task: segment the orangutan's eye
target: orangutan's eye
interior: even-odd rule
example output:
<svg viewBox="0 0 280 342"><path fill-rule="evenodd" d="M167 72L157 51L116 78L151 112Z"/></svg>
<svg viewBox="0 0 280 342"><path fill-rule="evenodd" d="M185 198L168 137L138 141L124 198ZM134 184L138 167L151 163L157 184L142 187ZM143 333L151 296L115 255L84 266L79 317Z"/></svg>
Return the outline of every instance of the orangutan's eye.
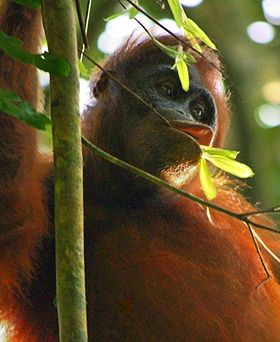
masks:
<svg viewBox="0 0 280 342"><path fill-rule="evenodd" d="M175 85L170 82L166 81L159 83L158 86L158 91L164 96L170 98L174 98L176 94L176 90Z"/></svg>
<svg viewBox="0 0 280 342"><path fill-rule="evenodd" d="M207 103L205 103L205 99L203 97L199 96L199 97L195 99L190 103L190 108L189 106L190 113L193 117L199 121L202 121L206 114L208 106L207 107Z"/></svg>

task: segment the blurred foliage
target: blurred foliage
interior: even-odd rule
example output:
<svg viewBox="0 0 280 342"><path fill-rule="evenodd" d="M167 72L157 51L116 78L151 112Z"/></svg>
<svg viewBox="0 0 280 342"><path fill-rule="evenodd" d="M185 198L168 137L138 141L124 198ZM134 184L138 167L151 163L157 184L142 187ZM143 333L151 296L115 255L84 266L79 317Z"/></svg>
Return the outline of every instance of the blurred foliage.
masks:
<svg viewBox="0 0 280 342"><path fill-rule="evenodd" d="M239 159L249 165L254 169L256 176L248 181L249 187L246 191L246 195L254 202L258 201L264 208L280 204L280 127L270 128L260 127L255 118L255 112L257 107L265 102L261 91L262 87L266 82L276 80L280 81L280 65L279 61L280 47L279 41L280 35L280 28L275 26L276 36L272 43L262 45L252 42L246 34L246 29L249 24L255 21L264 20L262 9L260 1L228 0L206 0L195 8L186 8L188 16L197 22L214 42L220 51L226 72L226 84L231 93L232 115L233 121L230 129L228 147L241 151ZM104 56L95 46L99 35L104 29L106 23L103 18L110 16L115 11L120 10L117 0L93 0L89 29L90 50L86 53L97 60ZM172 17L166 2L157 0L140 0L140 5L156 18ZM86 8L86 0L82 0L82 8ZM161 8L165 2L165 10Z"/></svg>

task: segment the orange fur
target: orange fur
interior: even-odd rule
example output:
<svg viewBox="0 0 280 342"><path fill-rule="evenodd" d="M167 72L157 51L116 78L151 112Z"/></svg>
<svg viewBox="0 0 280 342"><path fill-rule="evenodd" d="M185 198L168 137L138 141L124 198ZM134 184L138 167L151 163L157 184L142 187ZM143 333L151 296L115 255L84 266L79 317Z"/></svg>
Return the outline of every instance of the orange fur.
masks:
<svg viewBox="0 0 280 342"><path fill-rule="evenodd" d="M86 275L89 341L179 341L198 342L203 341L280 342L280 288L276 278L272 277L260 286L266 275L248 230L244 223L212 209L208 211L199 204L180 198L164 201L166 191L162 191L157 200L141 206L123 205L122 194L132 197L138 180L85 151L85 223ZM36 135L34 130L4 114L0 115L0 318L8 323L9 341L20 342L58 341L57 313L54 303L55 291L52 164L41 159L36 150ZM105 86L100 100L94 108L89 107L84 120L84 134L92 140L101 141L100 146L112 152L119 152L117 130L129 130L125 123L121 126L119 120L119 96L113 100ZM40 16L38 10L31 10L7 1L0 9L0 27L7 32L23 40L26 49L35 53L38 47L38 38L40 34ZM36 106L37 98L37 80L34 68L12 60L0 51L0 77L1 87L13 90ZM215 146L222 146L229 120L227 100L221 88L221 74L202 57L197 65L205 84L215 97L218 114L218 132L215 138ZM138 64L153 58L160 58L160 52L150 40L139 44L131 42L105 64L105 68L118 71L130 64L130 71ZM220 179L218 196L214 203L237 212L251 211L253 207ZM203 198L196 178L184 186L186 190ZM214 64L219 65L216 55L205 50L206 55ZM268 258L265 257L266 267L273 274ZM174 38L161 38L168 43L174 44ZM274 247L279 249L279 240L274 240ZM104 125L107 116L114 118ZM109 138L109 144L105 144L103 137ZM126 187L126 179L133 181Z"/></svg>

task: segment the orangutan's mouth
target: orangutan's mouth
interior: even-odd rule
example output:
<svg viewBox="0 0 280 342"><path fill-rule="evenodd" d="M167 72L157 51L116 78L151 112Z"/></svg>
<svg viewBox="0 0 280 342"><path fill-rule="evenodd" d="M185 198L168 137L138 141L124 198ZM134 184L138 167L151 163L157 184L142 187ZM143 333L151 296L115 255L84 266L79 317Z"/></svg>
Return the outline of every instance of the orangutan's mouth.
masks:
<svg viewBox="0 0 280 342"><path fill-rule="evenodd" d="M213 129L208 126L201 124L195 124L191 122L180 120L170 120L170 123L177 129L189 135L195 139L200 145L207 145L207 146L211 145L211 144L214 134Z"/></svg>

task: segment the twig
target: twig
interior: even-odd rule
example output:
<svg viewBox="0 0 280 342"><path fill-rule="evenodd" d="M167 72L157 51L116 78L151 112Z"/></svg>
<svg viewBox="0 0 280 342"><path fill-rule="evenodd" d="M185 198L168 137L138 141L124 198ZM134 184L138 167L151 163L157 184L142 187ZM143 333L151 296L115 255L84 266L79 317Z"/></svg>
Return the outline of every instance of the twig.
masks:
<svg viewBox="0 0 280 342"><path fill-rule="evenodd" d="M86 31L82 14L81 5L80 7L80 2L79 0L75 0L76 7L78 19L81 32L83 41L83 44L85 47L87 49L89 45L87 36Z"/></svg>
<svg viewBox="0 0 280 342"><path fill-rule="evenodd" d="M254 229L253 232L255 236L258 241L269 255L277 262L280 264L280 258L269 248L257 233Z"/></svg>
<svg viewBox="0 0 280 342"><path fill-rule="evenodd" d="M273 214L280 213L280 206L275 206L277 207L274 207L267 209L254 211L245 213L244 216L249 217L249 216L253 216L261 214L265 214L265 213L269 214Z"/></svg>
<svg viewBox="0 0 280 342"><path fill-rule="evenodd" d="M239 216L239 218L238 219L246 223L253 225L257 228L258 228L272 232L278 232L280 235L280 230L277 230L273 228L267 226L259 223L257 223L247 218L246 214L240 213L242 214L238 214Z"/></svg>
<svg viewBox="0 0 280 342"><path fill-rule="evenodd" d="M261 282L261 283L257 285L257 289L259 287L271 277L269 273L263 257L263 256L259 247L257 239L254 233L254 231L250 224L246 223L246 225L248 228L253 241L255 247L260 260L264 270L266 274L266 278L262 281Z"/></svg>
<svg viewBox="0 0 280 342"><path fill-rule="evenodd" d="M91 11L92 4L92 0L88 0L87 5L85 19L85 31L87 37L89 22ZM83 57L86 47L86 46L83 42L81 49L80 57L80 61L82 61Z"/></svg>
<svg viewBox="0 0 280 342"><path fill-rule="evenodd" d="M236 213L212 203L202 199L183 190L174 187L165 181L130 164L119 159L97 147L97 146L93 144L86 138L82 135L82 140L83 144L91 150L97 155L111 163L112 163L147 180L156 185L166 188L171 191L186 198L196 202L207 207L214 209L227 215L244 222L247 225L252 225L258 228L272 232L280 235L280 231L277 230L270 227L259 224L252 222L241 214Z"/></svg>

